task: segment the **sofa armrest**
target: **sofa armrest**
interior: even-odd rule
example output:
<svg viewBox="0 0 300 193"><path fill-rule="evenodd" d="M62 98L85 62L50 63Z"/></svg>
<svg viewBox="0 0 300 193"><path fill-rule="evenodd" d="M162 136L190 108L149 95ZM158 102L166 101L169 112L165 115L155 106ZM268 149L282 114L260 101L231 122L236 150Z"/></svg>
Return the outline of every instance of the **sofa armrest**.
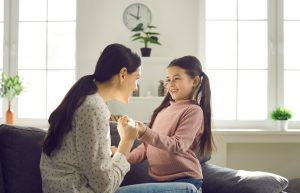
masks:
<svg viewBox="0 0 300 193"><path fill-rule="evenodd" d="M202 166L204 179L203 188L203 193L279 193L283 191L287 187L288 183L287 179L281 176L274 174L266 172L256 171L252 171L236 170L228 168L218 166L208 163L204 163Z"/></svg>
<svg viewBox="0 0 300 193"><path fill-rule="evenodd" d="M0 193L5 193L4 190L4 185L2 171L2 167L1 160L0 161ZM1 159L1 155L0 158Z"/></svg>
<svg viewBox="0 0 300 193"><path fill-rule="evenodd" d="M3 183L5 191L11 193L42 193L42 186L39 165L43 140L47 131L38 128L7 125L2 124L0 127L0 155L1 159Z"/></svg>

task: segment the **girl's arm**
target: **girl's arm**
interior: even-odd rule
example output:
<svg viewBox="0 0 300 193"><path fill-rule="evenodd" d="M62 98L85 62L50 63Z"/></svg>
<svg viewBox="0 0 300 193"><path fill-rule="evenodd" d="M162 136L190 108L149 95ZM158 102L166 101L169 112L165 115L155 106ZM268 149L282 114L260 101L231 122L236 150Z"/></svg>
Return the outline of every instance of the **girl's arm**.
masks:
<svg viewBox="0 0 300 193"><path fill-rule="evenodd" d="M143 143L140 145L132 151L130 153L128 157L128 162L131 164L137 164L147 159L146 154L146 148L144 144Z"/></svg>
<svg viewBox="0 0 300 193"><path fill-rule="evenodd" d="M188 150L193 143L197 133L200 133L203 128L203 113L201 109L202 108L195 107L187 109L187 110L180 119L179 124L173 136L168 136L162 135L156 132L151 129L147 128L143 125L139 124L139 130L138 135L140 140L148 144L153 146L167 151L172 153L176 153ZM169 120L164 120L167 121Z"/></svg>

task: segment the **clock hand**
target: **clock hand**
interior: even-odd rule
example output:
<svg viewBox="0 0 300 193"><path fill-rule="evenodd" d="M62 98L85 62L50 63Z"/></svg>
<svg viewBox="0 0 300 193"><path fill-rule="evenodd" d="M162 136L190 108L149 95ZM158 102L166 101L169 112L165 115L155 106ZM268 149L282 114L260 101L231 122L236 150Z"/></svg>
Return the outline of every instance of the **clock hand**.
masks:
<svg viewBox="0 0 300 193"><path fill-rule="evenodd" d="M131 13L129 13L131 16L138 20L139 18Z"/></svg>
<svg viewBox="0 0 300 193"><path fill-rule="evenodd" d="M138 5L137 18L138 20L140 18L139 14L140 6L141 5Z"/></svg>

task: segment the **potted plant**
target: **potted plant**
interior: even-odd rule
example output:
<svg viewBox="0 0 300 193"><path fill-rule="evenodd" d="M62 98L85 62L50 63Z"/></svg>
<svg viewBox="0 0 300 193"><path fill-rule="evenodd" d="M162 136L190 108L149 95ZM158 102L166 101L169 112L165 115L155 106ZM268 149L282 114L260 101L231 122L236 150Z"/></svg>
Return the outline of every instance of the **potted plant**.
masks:
<svg viewBox="0 0 300 193"><path fill-rule="evenodd" d="M292 118L292 114L291 111L283 107L277 107L276 109L271 112L271 118L274 120L278 121L279 126L281 130L287 130L288 126L288 120Z"/></svg>
<svg viewBox="0 0 300 193"><path fill-rule="evenodd" d="M141 53L143 57L149 57L151 53L151 48L148 47L149 44L154 44L161 45L161 44L158 37L160 34L151 30L154 28L156 28L156 26L149 25L144 28L143 23L141 23L131 30L136 34L131 35L132 41L139 41L143 43L145 47L141 48Z"/></svg>
<svg viewBox="0 0 300 193"><path fill-rule="evenodd" d="M14 113L11 104L12 100L17 96L21 94L21 93L24 89L23 83L18 75L13 76L9 76L4 73L2 73L1 82L0 94L2 98L6 98L8 102L8 109L6 112L6 123L9 124L13 124L14 120Z"/></svg>

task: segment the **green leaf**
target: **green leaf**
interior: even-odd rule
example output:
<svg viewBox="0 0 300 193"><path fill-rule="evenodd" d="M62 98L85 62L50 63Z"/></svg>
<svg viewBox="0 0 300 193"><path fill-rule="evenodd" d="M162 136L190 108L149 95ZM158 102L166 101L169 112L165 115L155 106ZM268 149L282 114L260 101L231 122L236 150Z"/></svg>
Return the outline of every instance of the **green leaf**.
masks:
<svg viewBox="0 0 300 193"><path fill-rule="evenodd" d="M133 39L131 40L133 41L140 40L144 38L142 37L137 37Z"/></svg>
<svg viewBox="0 0 300 193"><path fill-rule="evenodd" d="M131 36L132 38L135 37L142 35L140 34L142 33L137 33Z"/></svg>
<svg viewBox="0 0 300 193"><path fill-rule="evenodd" d="M149 25L148 28L152 29L153 28L158 28L155 26Z"/></svg>
<svg viewBox="0 0 300 193"><path fill-rule="evenodd" d="M140 40L138 41L144 44L144 47L148 47L148 44L154 44L161 45L159 41L157 36L158 36L161 34L157 32L152 32L151 30L152 28L156 28L156 26L148 25L144 30L143 23L139 23L136 27L132 29L132 32L137 32L139 33L134 33L131 37L133 42L134 41Z"/></svg>
<svg viewBox="0 0 300 193"><path fill-rule="evenodd" d="M271 118L274 120L287 120L292 118L292 114L291 111L290 111L287 109L283 107L277 107L276 109L271 112Z"/></svg>
<svg viewBox="0 0 300 193"><path fill-rule="evenodd" d="M139 31L144 31L143 24L144 23L139 23L136 27L131 30L132 31L134 32Z"/></svg>
<svg viewBox="0 0 300 193"><path fill-rule="evenodd" d="M150 35L161 35L159 33L155 32L145 32L145 34Z"/></svg>
<svg viewBox="0 0 300 193"><path fill-rule="evenodd" d="M157 43L158 41L158 37L152 36L150 38L151 43Z"/></svg>
<svg viewBox="0 0 300 193"><path fill-rule="evenodd" d="M1 80L1 84L0 93L1 97L6 98L10 101L12 101L14 97L20 95L24 88L23 84L19 76L17 75L9 77L9 76L4 73L2 73Z"/></svg>
<svg viewBox="0 0 300 193"><path fill-rule="evenodd" d="M152 44L161 45L161 43L157 42L151 42Z"/></svg>

